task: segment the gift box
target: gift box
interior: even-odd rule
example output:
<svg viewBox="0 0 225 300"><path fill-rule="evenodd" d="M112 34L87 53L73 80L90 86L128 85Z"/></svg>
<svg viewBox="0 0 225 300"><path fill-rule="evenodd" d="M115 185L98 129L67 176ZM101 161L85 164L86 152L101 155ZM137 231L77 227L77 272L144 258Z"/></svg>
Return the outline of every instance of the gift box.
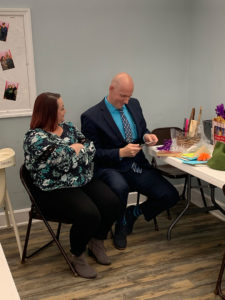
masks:
<svg viewBox="0 0 225 300"><path fill-rule="evenodd" d="M225 143L225 123L215 121L214 119L212 122L212 128L213 140L213 144L214 144L218 141Z"/></svg>
<svg viewBox="0 0 225 300"><path fill-rule="evenodd" d="M222 104L219 105L218 104L215 110L217 115L212 121L212 127L213 145L214 143L214 146L217 141L225 143L225 112L224 105Z"/></svg>

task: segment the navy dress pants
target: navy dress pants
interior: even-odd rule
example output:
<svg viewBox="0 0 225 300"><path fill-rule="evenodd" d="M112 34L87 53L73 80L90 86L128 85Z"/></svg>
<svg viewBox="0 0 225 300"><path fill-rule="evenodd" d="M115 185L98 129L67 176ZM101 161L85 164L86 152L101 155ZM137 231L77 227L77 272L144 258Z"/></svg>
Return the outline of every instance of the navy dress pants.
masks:
<svg viewBox="0 0 225 300"><path fill-rule="evenodd" d="M118 196L120 198L121 204L120 214L117 222L121 222L125 213L126 208L127 204L128 193L131 191L137 191L146 196L147 200L140 205L140 207L146 220L149 221L155 217L163 211L169 209L177 203L179 199L179 195L175 187L160 174L157 170L153 168L143 169L141 173L136 173L132 170L125 172L121 172L115 169L111 169L99 169L96 175L98 177L111 187L111 188Z"/></svg>

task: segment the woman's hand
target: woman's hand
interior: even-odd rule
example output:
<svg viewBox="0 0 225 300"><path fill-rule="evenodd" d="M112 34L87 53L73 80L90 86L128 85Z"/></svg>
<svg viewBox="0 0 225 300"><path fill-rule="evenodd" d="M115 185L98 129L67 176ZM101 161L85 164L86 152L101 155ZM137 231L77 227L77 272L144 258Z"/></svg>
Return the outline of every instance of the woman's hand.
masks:
<svg viewBox="0 0 225 300"><path fill-rule="evenodd" d="M75 151L77 155L79 154L80 150L84 148L83 144L79 143L75 143L69 146Z"/></svg>

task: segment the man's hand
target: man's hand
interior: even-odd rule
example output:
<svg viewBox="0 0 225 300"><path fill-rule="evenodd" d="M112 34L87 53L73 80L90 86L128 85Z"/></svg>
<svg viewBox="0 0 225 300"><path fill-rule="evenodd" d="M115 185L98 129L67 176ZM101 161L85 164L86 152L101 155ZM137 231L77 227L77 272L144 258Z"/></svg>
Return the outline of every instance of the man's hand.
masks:
<svg viewBox="0 0 225 300"><path fill-rule="evenodd" d="M145 144L148 146L154 146L158 141L158 139L156 135L152 134L145 134L144 137Z"/></svg>
<svg viewBox="0 0 225 300"><path fill-rule="evenodd" d="M76 152L77 156L78 155L81 149L84 148L83 144L79 143L75 143L69 146Z"/></svg>
<svg viewBox="0 0 225 300"><path fill-rule="evenodd" d="M132 157L136 156L137 153L142 149L140 145L138 144L129 144L124 147L119 149L119 154L121 158L124 157Z"/></svg>

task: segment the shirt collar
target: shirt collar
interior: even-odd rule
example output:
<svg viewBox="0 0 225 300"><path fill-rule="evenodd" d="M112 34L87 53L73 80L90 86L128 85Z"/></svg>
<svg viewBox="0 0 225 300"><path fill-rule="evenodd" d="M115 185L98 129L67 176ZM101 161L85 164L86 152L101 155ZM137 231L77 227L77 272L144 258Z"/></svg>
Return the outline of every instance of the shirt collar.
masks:
<svg viewBox="0 0 225 300"><path fill-rule="evenodd" d="M122 105L124 106L120 109L115 108L107 99L107 96L105 96L105 102L106 106L110 109L110 111L114 112L117 111L118 113L119 110L123 110L124 112L125 105Z"/></svg>

